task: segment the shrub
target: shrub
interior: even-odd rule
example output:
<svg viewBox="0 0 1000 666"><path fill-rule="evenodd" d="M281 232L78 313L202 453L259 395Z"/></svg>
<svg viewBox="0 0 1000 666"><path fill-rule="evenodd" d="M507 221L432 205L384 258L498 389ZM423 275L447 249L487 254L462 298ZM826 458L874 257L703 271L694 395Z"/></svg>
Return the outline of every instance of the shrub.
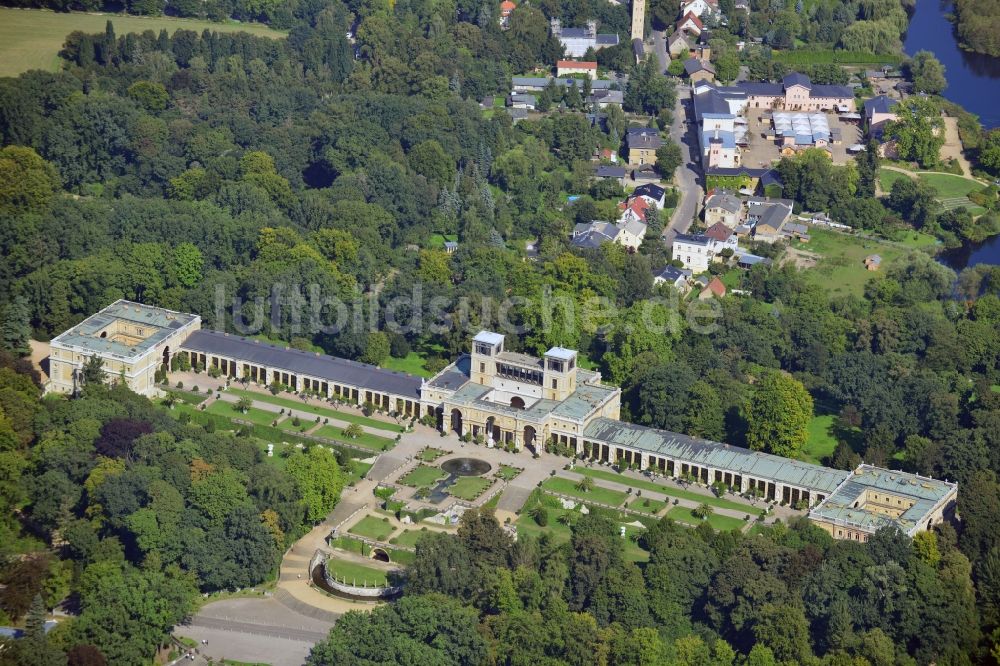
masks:
<svg viewBox="0 0 1000 666"><path fill-rule="evenodd" d="M175 388L182 389L184 388L184 385L182 381L178 381ZM194 390L198 390L196 386Z"/></svg>

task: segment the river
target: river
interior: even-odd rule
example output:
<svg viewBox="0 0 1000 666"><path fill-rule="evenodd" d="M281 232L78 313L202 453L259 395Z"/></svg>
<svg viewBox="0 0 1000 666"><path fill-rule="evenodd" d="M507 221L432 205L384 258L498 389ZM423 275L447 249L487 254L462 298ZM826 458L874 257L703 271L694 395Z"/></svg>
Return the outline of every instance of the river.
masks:
<svg viewBox="0 0 1000 666"><path fill-rule="evenodd" d="M958 272L967 267L974 266L979 264L1000 265L1000 235L994 236L979 244L966 244L959 248L943 251L937 255L938 261Z"/></svg>
<svg viewBox="0 0 1000 666"><path fill-rule="evenodd" d="M1000 58L963 51L958 46L952 24L945 16L952 11L951 2L937 0L917 0L915 12L911 19L904 44L905 52L911 56L921 50L931 51L944 64L948 87L943 93L946 98L960 105L970 112L978 115L982 124L988 129L1000 126Z"/></svg>

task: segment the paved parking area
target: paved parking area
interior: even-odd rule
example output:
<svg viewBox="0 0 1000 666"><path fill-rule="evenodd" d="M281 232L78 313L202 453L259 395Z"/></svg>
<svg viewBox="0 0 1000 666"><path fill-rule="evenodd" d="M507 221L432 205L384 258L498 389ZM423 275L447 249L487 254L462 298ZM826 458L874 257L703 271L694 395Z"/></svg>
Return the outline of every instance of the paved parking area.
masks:
<svg viewBox="0 0 1000 666"><path fill-rule="evenodd" d="M298 614L272 599L233 599L208 604L192 618L189 624L176 627L173 634L196 640L199 654L219 660L224 658L244 662L270 664L274 666L301 666L315 643L326 637L331 624Z"/></svg>
<svg viewBox="0 0 1000 666"><path fill-rule="evenodd" d="M743 165L749 168L759 168L769 166L772 162L781 159L778 144L765 138L770 128L770 109L749 109L747 113L749 145L743 152ZM841 144L826 147L832 152L833 164L842 165L853 159L847 152L847 148L854 144L862 142L862 134L858 125L839 120L836 114L826 114L831 129L840 127L842 138Z"/></svg>

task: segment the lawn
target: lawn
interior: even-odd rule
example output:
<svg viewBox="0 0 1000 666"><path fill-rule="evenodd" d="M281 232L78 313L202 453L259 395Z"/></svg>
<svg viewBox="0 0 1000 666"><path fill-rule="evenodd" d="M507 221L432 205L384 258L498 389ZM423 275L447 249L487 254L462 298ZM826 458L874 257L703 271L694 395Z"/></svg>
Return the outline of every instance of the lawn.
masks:
<svg viewBox="0 0 1000 666"><path fill-rule="evenodd" d="M235 409L235 404L220 400L216 400L203 411L232 419L238 419L251 422L260 425L269 425L275 420L281 417L278 414L254 408L250 408L245 414Z"/></svg>
<svg viewBox="0 0 1000 666"><path fill-rule="evenodd" d="M737 518L715 514L711 514L707 520L708 524L714 529L721 531L727 531L735 529L739 529L743 526L744 521ZM667 517L688 525L695 526L699 525L703 521L694 515L691 509L679 506L673 508L666 513Z"/></svg>
<svg viewBox="0 0 1000 666"><path fill-rule="evenodd" d="M449 494L457 498L470 502L474 500L493 484L490 480L486 478L471 476L461 477L453 484L446 489Z"/></svg>
<svg viewBox="0 0 1000 666"><path fill-rule="evenodd" d="M654 515L664 508L667 504L666 502L647 498L637 498L627 506L632 510Z"/></svg>
<svg viewBox="0 0 1000 666"><path fill-rule="evenodd" d="M378 541L384 541L394 530L394 526L390 523L372 515L367 515L347 530L351 533Z"/></svg>
<svg viewBox="0 0 1000 666"><path fill-rule="evenodd" d="M231 387L227 391L237 396L248 396L257 401L313 414L347 423L356 423L365 427L379 429L399 433L404 432L405 428L399 425L371 418L345 411L341 411L331 407L321 407L305 403L296 398L290 398Z"/></svg>
<svg viewBox="0 0 1000 666"><path fill-rule="evenodd" d="M813 417L808 425L808 435L805 446L800 457L805 461L822 465L822 461L832 455L837 445L833 430L836 416L832 414L821 414Z"/></svg>
<svg viewBox="0 0 1000 666"><path fill-rule="evenodd" d="M397 536L392 538L390 542L395 545L409 547L415 547L418 540L424 535L429 533L429 530L406 530Z"/></svg>
<svg viewBox="0 0 1000 666"><path fill-rule="evenodd" d="M815 267L806 270L802 273L807 280L820 286L832 295L848 295L863 296L865 285L878 274L885 272L890 263L910 252L897 246L874 240L861 238L825 229L814 228L810 230L810 243L793 243L796 248L822 255ZM882 258L881 271L868 271L864 265L864 258L872 254L879 254Z"/></svg>
<svg viewBox="0 0 1000 666"><path fill-rule="evenodd" d="M888 194L894 182L901 179L906 179L910 177L903 173L894 170L882 169L878 173L878 177L881 189L884 193Z"/></svg>
<svg viewBox="0 0 1000 666"><path fill-rule="evenodd" d="M176 389L171 389L166 392L174 396L177 400L186 404L194 405L198 405L205 401L208 397L208 394L198 393Z"/></svg>
<svg viewBox="0 0 1000 666"><path fill-rule="evenodd" d="M365 463L358 460L352 460L350 472L347 474L346 478L349 483L358 481L365 477L365 476L372 466L372 463Z"/></svg>
<svg viewBox="0 0 1000 666"><path fill-rule="evenodd" d="M419 459L424 462L432 462L447 453L446 451L432 447L427 447L418 454Z"/></svg>
<svg viewBox="0 0 1000 666"><path fill-rule="evenodd" d="M444 250L444 243L447 241L458 242L458 236L453 234L444 235L440 234L432 234L428 239L428 246L433 249L437 249Z"/></svg>
<svg viewBox="0 0 1000 666"><path fill-rule="evenodd" d="M31 69L59 71L61 62L57 55L69 33L79 30L88 33L104 33L107 20L112 20L117 35L148 30L157 32L165 28L170 33L180 29L193 30L199 34L205 29L220 32L244 32L277 38L285 37L285 33L273 30L264 25L249 23L216 23L202 20L161 17L145 17L76 12L58 13L47 11L0 8L0 77L17 75Z"/></svg>
<svg viewBox="0 0 1000 666"><path fill-rule="evenodd" d="M446 477L447 475L444 471L437 467L421 464L405 475L400 481L403 485L414 487L422 487L429 486Z"/></svg>
<svg viewBox="0 0 1000 666"><path fill-rule="evenodd" d="M601 469L591 469L578 467L573 471L597 479L603 479L629 485L635 488L657 492L670 496L707 504L720 508L726 508L741 511L749 511L751 506L711 495L707 495L647 480L626 477L615 472Z"/></svg>
<svg viewBox="0 0 1000 666"><path fill-rule="evenodd" d="M295 425L295 418L286 418L282 421L280 421L277 427L286 430L294 432L304 432L315 426L316 423L307 419L299 419L299 425Z"/></svg>
<svg viewBox="0 0 1000 666"><path fill-rule="evenodd" d="M970 192L983 189L983 185L977 182L964 177L951 174L937 173L918 173L919 178L935 188L937 190L939 199L944 199L962 197L966 197Z"/></svg>
<svg viewBox="0 0 1000 666"><path fill-rule="evenodd" d="M511 481L523 471L519 468L508 465L501 464L495 475L505 481Z"/></svg>
<svg viewBox="0 0 1000 666"><path fill-rule="evenodd" d="M315 436L342 442L377 451L384 451L390 449L394 446L394 441L388 438L375 435L366 432L355 438L349 438L343 434L343 428L331 425L324 425L311 434Z"/></svg>
<svg viewBox="0 0 1000 666"><path fill-rule="evenodd" d="M601 487L597 484L590 492L585 492L576 488L576 481L560 477L553 477L548 479L543 483L542 488L556 493L578 498L585 501L597 502L608 505L617 506L623 503L628 496L625 492Z"/></svg>
<svg viewBox="0 0 1000 666"><path fill-rule="evenodd" d="M369 587L380 587L386 585L387 579L385 571L353 562L331 558L326 561L327 571L336 579L352 585L357 585Z"/></svg>
<svg viewBox="0 0 1000 666"><path fill-rule="evenodd" d="M402 358L388 357L382 362L381 367L391 370L410 374L422 377L431 377L434 373L425 368L425 357L419 353L411 350L406 357Z"/></svg>

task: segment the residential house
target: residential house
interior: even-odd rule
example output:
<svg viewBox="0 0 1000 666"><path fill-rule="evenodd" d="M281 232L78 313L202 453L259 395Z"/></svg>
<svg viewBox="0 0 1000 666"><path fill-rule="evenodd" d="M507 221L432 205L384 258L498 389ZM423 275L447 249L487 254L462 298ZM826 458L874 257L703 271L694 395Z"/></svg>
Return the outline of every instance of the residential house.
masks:
<svg viewBox="0 0 1000 666"><path fill-rule="evenodd" d="M715 80L715 68L710 62L694 58L689 58L684 63L685 74L691 82L706 81L711 82Z"/></svg>
<svg viewBox="0 0 1000 666"><path fill-rule="evenodd" d="M666 190L661 186L654 184L645 184L638 187L631 193L630 198L640 197L644 199L650 204L661 210L664 206Z"/></svg>
<svg viewBox="0 0 1000 666"><path fill-rule="evenodd" d="M537 103L537 98L535 95L524 93L514 93L509 96L508 105L509 106L515 109L523 109L531 111L535 110Z"/></svg>
<svg viewBox="0 0 1000 666"><path fill-rule="evenodd" d="M620 224L636 221L646 224L646 211L655 206L642 197L631 197L619 206L622 211L619 220Z"/></svg>
<svg viewBox="0 0 1000 666"><path fill-rule="evenodd" d="M884 126L887 122L897 120L897 116L893 110L898 102L884 95L882 95L866 100L863 105L864 113L864 120L870 135L877 140L881 140L881 137Z"/></svg>
<svg viewBox="0 0 1000 666"><path fill-rule="evenodd" d="M705 223L710 226L721 223L730 229L735 229L739 224L743 205L741 200L731 192L727 190L717 190L708 197L705 202L704 215Z"/></svg>
<svg viewBox="0 0 1000 666"><path fill-rule="evenodd" d="M660 272L654 275L653 281L655 286L667 284L684 293L689 289L688 282L692 275L691 271L687 269L682 269L672 266L667 266Z"/></svg>
<svg viewBox="0 0 1000 666"><path fill-rule="evenodd" d="M617 181L620 185L624 187L627 177L627 170L623 167L615 166L599 165L595 170L595 174L594 175L596 179L611 179Z"/></svg>
<svg viewBox="0 0 1000 666"><path fill-rule="evenodd" d="M642 218L634 217L623 218L618 224L619 232L616 242L630 250L637 250L641 245L646 235L648 227L643 216Z"/></svg>
<svg viewBox="0 0 1000 666"><path fill-rule="evenodd" d="M692 52L692 46L688 40L687 34L684 30L678 29L670 35L667 41L667 51L672 59L678 59L682 57L687 57Z"/></svg>
<svg viewBox="0 0 1000 666"><path fill-rule="evenodd" d="M676 31L697 37L702 33L704 26L699 17L695 13L688 12L676 23Z"/></svg>
<svg viewBox="0 0 1000 666"><path fill-rule="evenodd" d="M747 222L753 230L753 236L754 240L772 243L783 238L781 230L792 214L793 204L790 200L772 200L756 198L752 198L747 201Z"/></svg>
<svg viewBox="0 0 1000 666"><path fill-rule="evenodd" d="M584 56L589 49L600 50L607 47L617 46L619 42L618 34L598 34L597 29L597 22L592 20L587 22L586 28L562 28L560 19L552 18L550 22L551 33L562 45L566 55L572 58L579 58Z"/></svg>
<svg viewBox="0 0 1000 666"><path fill-rule="evenodd" d="M717 254L728 248L735 252L738 246L737 237L733 230L719 221L707 228L703 234L714 242L712 248Z"/></svg>
<svg viewBox="0 0 1000 666"><path fill-rule="evenodd" d="M864 260L864 265L868 271L875 271L879 270L881 265L882 259L880 255L876 254L868 255Z"/></svg>
<svg viewBox="0 0 1000 666"><path fill-rule="evenodd" d="M632 128L627 131L625 142L627 150L627 159L630 166L652 165L656 164L656 150L662 146L663 142L658 131L651 128Z"/></svg>
<svg viewBox="0 0 1000 666"><path fill-rule="evenodd" d="M636 38L632 40L632 47L634 60L636 64L640 63L644 58L645 53L643 44L642 39Z"/></svg>
<svg viewBox="0 0 1000 666"><path fill-rule="evenodd" d="M572 245L579 248L597 248L608 242L615 242L620 230L614 224L604 221L594 221L590 223L579 223L575 225L571 241Z"/></svg>
<svg viewBox="0 0 1000 666"><path fill-rule="evenodd" d="M680 0L679 9L682 16L690 13L700 18L711 14L717 11L718 7L718 0Z"/></svg>
<svg viewBox="0 0 1000 666"><path fill-rule="evenodd" d="M520 108L507 107L506 110L511 117L514 123L524 120L528 118L528 112L526 109Z"/></svg>
<svg viewBox="0 0 1000 666"><path fill-rule="evenodd" d="M660 182L660 177L654 166L650 164L636 166L631 173L631 182L635 185L639 186L645 184L656 184Z"/></svg>
<svg viewBox="0 0 1000 666"><path fill-rule="evenodd" d="M714 241L708 237L703 235L678 234L673 241L672 253L673 259L681 261L684 267L696 274L706 272L715 255L714 249Z"/></svg>
<svg viewBox="0 0 1000 666"><path fill-rule="evenodd" d="M578 74L585 75L592 79L597 79L597 61L591 61L558 60L556 69L558 77L565 77Z"/></svg>
<svg viewBox="0 0 1000 666"><path fill-rule="evenodd" d="M768 266L773 263L771 259L753 254L748 252L743 252L735 255L737 266L742 269L749 269L758 264Z"/></svg>
<svg viewBox="0 0 1000 666"><path fill-rule="evenodd" d="M786 75L780 83L760 82L742 82L733 87L743 90L748 97L747 108L773 109L789 111L838 111L849 112L855 109L853 90L849 86L813 84L807 75L795 72Z"/></svg>
<svg viewBox="0 0 1000 666"><path fill-rule="evenodd" d="M698 295L699 300L707 300L713 298L720 298L725 297L727 290L725 286L718 277L713 277L706 287Z"/></svg>
<svg viewBox="0 0 1000 666"><path fill-rule="evenodd" d="M620 90L601 90L593 92L586 100L588 104L592 105L596 104L600 109L604 109L612 105L621 108L623 104L623 92Z"/></svg>
<svg viewBox="0 0 1000 666"><path fill-rule="evenodd" d="M500 5L500 17L499 21L501 29L505 30L509 28L510 22L510 16L517 6L515 3L510 0L503 0Z"/></svg>

